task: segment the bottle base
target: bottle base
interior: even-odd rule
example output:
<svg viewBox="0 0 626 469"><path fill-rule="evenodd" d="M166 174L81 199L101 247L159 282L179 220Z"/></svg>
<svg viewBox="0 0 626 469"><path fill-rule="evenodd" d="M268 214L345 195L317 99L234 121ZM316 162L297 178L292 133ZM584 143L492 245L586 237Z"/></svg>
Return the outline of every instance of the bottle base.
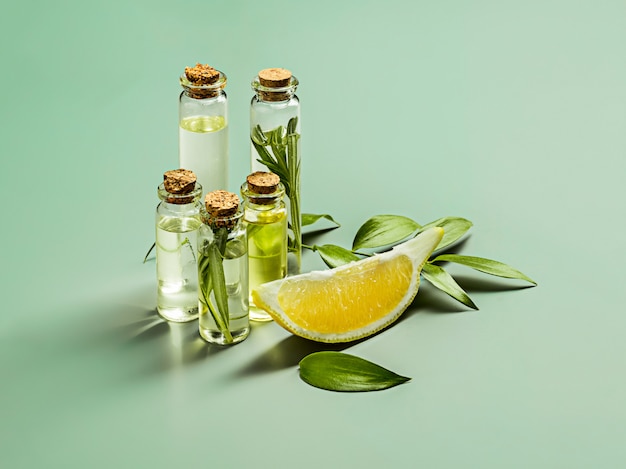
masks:
<svg viewBox="0 0 626 469"><path fill-rule="evenodd" d="M169 308L157 307L157 311L160 316L166 320L172 322L180 323L189 322L198 319L199 315L197 307L184 309L178 308Z"/></svg>
<svg viewBox="0 0 626 469"><path fill-rule="evenodd" d="M244 340L249 334L251 328L247 327L237 330L231 332L232 337L232 341L229 341L227 337L222 333L218 331L204 328L200 327L199 331L201 338L208 342L212 344L221 345L232 345L240 342Z"/></svg>
<svg viewBox="0 0 626 469"><path fill-rule="evenodd" d="M273 318L266 312L262 309L256 307L251 304L249 311L249 319L258 322L266 322L273 321Z"/></svg>

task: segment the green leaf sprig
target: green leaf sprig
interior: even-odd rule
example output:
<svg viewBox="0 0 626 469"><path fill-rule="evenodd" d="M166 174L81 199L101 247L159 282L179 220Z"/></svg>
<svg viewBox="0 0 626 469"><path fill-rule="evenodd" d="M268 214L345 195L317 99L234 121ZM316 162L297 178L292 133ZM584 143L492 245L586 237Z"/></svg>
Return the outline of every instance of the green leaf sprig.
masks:
<svg viewBox="0 0 626 469"><path fill-rule="evenodd" d="M228 302L228 297L224 272L223 263L228 237L228 227L219 227L214 230L214 239L201 247L198 254L198 266L199 296L200 304L206 306L223 336L226 343L231 343L233 338L229 328L230 318ZM210 294L213 293L213 302Z"/></svg>
<svg viewBox="0 0 626 469"><path fill-rule="evenodd" d="M317 252L328 267L332 268L364 258L372 253L362 251L382 252L431 227L437 226L444 228L444 236L431 257L424 266L422 272L423 278L437 288L468 307L474 309L479 309L469 296L440 264L446 262L456 263L484 273L504 278L524 280L536 286L535 281L520 271L504 263L486 258L453 254L436 254L462 238L473 225L471 221L458 217L444 217L424 225L404 216L396 215L377 215L367 220L358 230L354 238L351 250L340 246L329 244L308 246L304 247Z"/></svg>
<svg viewBox="0 0 626 469"><path fill-rule="evenodd" d="M303 220L300 207L300 158L298 154L298 143L300 136L297 130L298 117L293 117L288 122L287 127L279 126L274 129L264 132L258 124L251 131L251 141L259 157L257 161L265 166L272 172L278 175L285 188L285 193L289 201L289 227L291 231L288 241L288 250L297 256L299 266L301 257L302 243L302 229Z"/></svg>
<svg viewBox="0 0 626 469"><path fill-rule="evenodd" d="M362 358L341 352L323 351L309 354L299 362L301 379L312 386L331 391L348 392L358 392L382 390L407 382L412 378L402 376Z"/></svg>

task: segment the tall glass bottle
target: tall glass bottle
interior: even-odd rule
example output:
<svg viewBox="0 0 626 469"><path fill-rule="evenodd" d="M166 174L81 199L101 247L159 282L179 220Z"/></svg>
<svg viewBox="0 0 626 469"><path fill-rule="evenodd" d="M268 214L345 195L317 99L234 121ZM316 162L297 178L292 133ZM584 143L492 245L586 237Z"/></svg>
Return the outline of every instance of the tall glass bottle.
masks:
<svg viewBox="0 0 626 469"><path fill-rule="evenodd" d="M256 92L251 102L250 115L251 143L251 171L271 171L278 175L285 188L289 223L288 274L299 274L301 266L302 236L301 229L300 168L301 159L300 150L300 104L295 92L299 81L287 70L278 68L262 69L252 81L252 88Z"/></svg>
<svg viewBox="0 0 626 469"><path fill-rule="evenodd" d="M244 220L247 231L249 267L249 293L263 283L286 277L287 269L287 213L283 198L285 190L277 175L270 172L255 172L248 176L245 183L241 187L241 193L244 199ZM250 319L258 321L271 321L271 316L263 310L255 306L250 296Z"/></svg>
<svg viewBox="0 0 626 469"><path fill-rule="evenodd" d="M197 294L200 317L199 322L199 331L202 338L209 342L222 345L233 344L243 340L249 335L248 265L246 230L242 223L243 213L239 205L238 195L221 190L207 193L205 200L205 206L201 208L201 215L202 224L198 233L198 266L199 288Z"/></svg>
<svg viewBox="0 0 626 469"><path fill-rule="evenodd" d="M197 64L195 67L186 67L185 72L180 78L180 83L183 89L179 99L179 162L181 167L187 168L195 172L199 181L206 192L228 188L228 165L229 159L228 136L228 114L227 97L224 90L227 80L225 74L207 65Z"/></svg>
<svg viewBox="0 0 626 469"><path fill-rule="evenodd" d="M157 277L157 309L160 315L169 321L180 322L190 321L198 317L197 289L198 285L196 262L197 231L201 224L199 213L202 188L192 171L180 169L166 172L164 176L164 182L158 186L158 195L161 201L156 208L156 255Z"/></svg>

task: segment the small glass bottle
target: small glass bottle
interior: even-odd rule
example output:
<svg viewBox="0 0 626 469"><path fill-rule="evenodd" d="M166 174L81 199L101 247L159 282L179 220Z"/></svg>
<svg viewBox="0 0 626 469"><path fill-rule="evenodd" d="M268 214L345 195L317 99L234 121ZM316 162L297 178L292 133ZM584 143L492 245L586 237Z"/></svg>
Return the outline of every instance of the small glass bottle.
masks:
<svg viewBox="0 0 626 469"><path fill-rule="evenodd" d="M199 213L201 205L199 201L202 193L202 186L196 182L194 172L182 169L164 172L164 182L158 186L158 195L161 201L156 208L156 244L157 290L157 310L162 317L170 321L185 322L198 318L197 290L198 284L196 262L197 231L201 224Z"/></svg>
<svg viewBox="0 0 626 469"><path fill-rule="evenodd" d="M249 289L250 293L261 284L285 277L287 270L287 213L283 198L285 190L278 176L270 172L255 172L248 176L245 183L241 187L241 193L244 200L244 221L247 229L249 272ZM271 321L271 316L263 310L255 306L250 296L250 319L258 321Z"/></svg>
<svg viewBox="0 0 626 469"><path fill-rule="evenodd" d="M285 188L289 222L288 274L299 274L301 267L302 235L301 231L300 168L301 163L300 140L300 104L295 92L299 81L287 70L278 68L262 69L252 81L252 88L256 92L251 102L250 115L251 145L251 171L271 171L278 175Z"/></svg>
<svg viewBox="0 0 626 469"><path fill-rule="evenodd" d="M197 64L195 67L186 67L185 72L180 78L180 83L183 89L179 99L179 160L180 166L194 171L205 192L228 188L228 167L229 159L228 136L228 114L227 97L224 91L227 79L223 73L207 65Z"/></svg>
<svg viewBox="0 0 626 469"><path fill-rule="evenodd" d="M198 234L198 275L199 279L198 302L200 316L199 323L199 331L202 338L211 343L223 345L238 343L246 338L249 333L248 266L246 231L242 221L243 215L237 195L223 190L209 192L205 198L205 207L201 208L200 216L202 221Z"/></svg>

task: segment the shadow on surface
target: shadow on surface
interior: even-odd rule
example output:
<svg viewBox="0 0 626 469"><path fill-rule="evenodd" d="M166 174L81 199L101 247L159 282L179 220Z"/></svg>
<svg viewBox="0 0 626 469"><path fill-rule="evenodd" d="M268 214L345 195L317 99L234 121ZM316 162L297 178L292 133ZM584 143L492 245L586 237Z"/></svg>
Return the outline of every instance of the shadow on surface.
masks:
<svg viewBox="0 0 626 469"><path fill-rule="evenodd" d="M168 322L159 315L155 309L125 304L110 304L105 307L101 306L98 311L99 322L90 326L91 330L85 336L91 346L98 342L106 348L114 347L112 353L121 353L125 361L124 366L142 375L161 372L189 365L225 349L225 348L208 344L198 335L198 320L182 323Z"/></svg>
<svg viewBox="0 0 626 469"><path fill-rule="evenodd" d="M291 335L267 350L245 366L236 373L237 376L246 376L280 370L286 368L297 366L304 357L312 353L322 351L342 351L366 339L345 343L334 344L317 342Z"/></svg>
<svg viewBox="0 0 626 469"><path fill-rule="evenodd" d="M453 275L458 284L464 289L469 292L500 292L507 291L522 290L535 287L535 285L529 283L521 280L507 279L487 275L479 278L477 277L465 275Z"/></svg>
<svg viewBox="0 0 626 469"><path fill-rule="evenodd" d="M412 307L419 310L415 312L436 313L455 313L476 311L457 301L442 291L433 286L422 278L420 288L418 294L412 304ZM472 293L480 292L480 293L513 291L520 290L524 290L536 286L519 280L501 278L490 276L486 278L479 278L472 276L455 274L454 278L461 287L472 297ZM481 308L475 298L472 298L477 306Z"/></svg>
<svg viewBox="0 0 626 469"><path fill-rule="evenodd" d="M415 310L414 313L460 313L474 310L458 302L426 282L422 281L419 291L410 308ZM403 320L407 314L405 312L399 321Z"/></svg>

